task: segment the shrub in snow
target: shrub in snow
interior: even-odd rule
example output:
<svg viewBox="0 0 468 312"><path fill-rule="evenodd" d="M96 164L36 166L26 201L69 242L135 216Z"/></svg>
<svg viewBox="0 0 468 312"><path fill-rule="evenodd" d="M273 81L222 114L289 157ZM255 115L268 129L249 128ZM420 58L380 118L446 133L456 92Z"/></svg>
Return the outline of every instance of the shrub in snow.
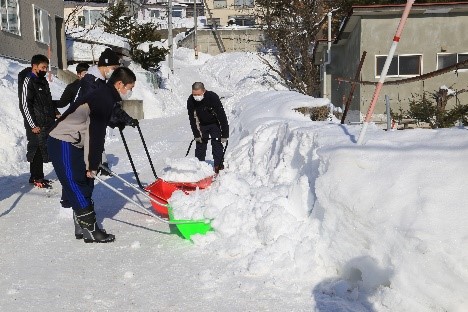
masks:
<svg viewBox="0 0 468 312"><path fill-rule="evenodd" d="M139 48L142 43L160 41L161 37L159 33L156 33L157 25L150 23L141 24L137 23L130 17L126 16L127 8L123 2L120 2L114 6L109 6L107 15L103 15L103 21L104 29L106 32L119 35L127 39L130 46L130 56L133 61L140 64L143 69L147 70L151 68L156 70L159 69L159 63L164 60L168 50L163 48L150 45L145 51Z"/></svg>

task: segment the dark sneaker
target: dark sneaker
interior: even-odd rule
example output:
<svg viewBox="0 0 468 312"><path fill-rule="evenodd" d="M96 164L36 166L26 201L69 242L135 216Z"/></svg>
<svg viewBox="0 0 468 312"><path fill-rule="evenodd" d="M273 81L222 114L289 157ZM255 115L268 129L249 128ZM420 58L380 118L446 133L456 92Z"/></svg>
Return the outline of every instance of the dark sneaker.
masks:
<svg viewBox="0 0 468 312"><path fill-rule="evenodd" d="M217 175L221 169L222 170L224 169L224 165L219 165L221 166L216 166L215 165L214 170Z"/></svg>
<svg viewBox="0 0 468 312"><path fill-rule="evenodd" d="M32 182L29 182L35 186L35 187L40 188L45 188L49 189L52 188L52 187L49 180L43 179L33 179Z"/></svg>

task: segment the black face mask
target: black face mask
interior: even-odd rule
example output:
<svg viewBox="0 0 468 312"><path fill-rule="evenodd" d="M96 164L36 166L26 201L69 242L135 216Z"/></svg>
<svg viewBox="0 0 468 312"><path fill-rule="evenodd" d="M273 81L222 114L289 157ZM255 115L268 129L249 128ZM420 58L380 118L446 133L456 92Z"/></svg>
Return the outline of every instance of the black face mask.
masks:
<svg viewBox="0 0 468 312"><path fill-rule="evenodd" d="M41 78L44 78L46 76L47 72L48 71L40 71L42 70L38 71L37 76Z"/></svg>

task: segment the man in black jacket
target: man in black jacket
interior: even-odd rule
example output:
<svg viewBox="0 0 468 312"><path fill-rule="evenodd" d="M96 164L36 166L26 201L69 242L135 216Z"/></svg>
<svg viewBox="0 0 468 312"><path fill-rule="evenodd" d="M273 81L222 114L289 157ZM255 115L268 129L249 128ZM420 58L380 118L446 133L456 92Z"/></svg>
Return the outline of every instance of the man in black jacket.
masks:
<svg viewBox="0 0 468 312"><path fill-rule="evenodd" d="M217 173L224 168L223 163L224 154L223 151L223 143L226 143L229 136L229 127L226 115L223 107L218 95L214 92L205 90L203 82L195 82L192 86L192 92L187 101L187 108L191 127L196 143L195 155L200 161L204 161L206 156L207 142L211 136L212 153L214 161L214 170Z"/></svg>
<svg viewBox="0 0 468 312"><path fill-rule="evenodd" d="M95 65L89 68L87 73L80 81L80 86L75 101L79 100L100 87L105 84L107 79L112 75L113 71L119 67L121 61L118 55L111 49L108 48L102 52L99 58L97 66ZM138 124L138 120L131 117L122 109L120 103L116 103L113 113L108 126L113 128L117 127L122 129L126 126L130 126L134 127ZM130 93L123 100L127 99L132 95Z"/></svg>
<svg viewBox="0 0 468 312"><path fill-rule="evenodd" d="M80 87L80 81L86 74L89 68L89 64L85 63L78 63L76 67L76 70L78 78L73 82L67 85L60 99L60 104L63 108L64 107L72 103L75 99L77 95L78 91Z"/></svg>
<svg viewBox="0 0 468 312"><path fill-rule="evenodd" d="M18 76L18 87L19 107L24 119L24 125L26 130L27 144L27 161L30 162L30 176L29 183L41 188L50 188L50 180L44 179L43 164L49 162L49 157L46 144L47 135L49 130L54 124L56 117L60 115L57 109L60 105L57 100L53 102L48 82L45 77L47 73L49 62L47 57L41 54L32 56L31 66L21 71Z"/></svg>

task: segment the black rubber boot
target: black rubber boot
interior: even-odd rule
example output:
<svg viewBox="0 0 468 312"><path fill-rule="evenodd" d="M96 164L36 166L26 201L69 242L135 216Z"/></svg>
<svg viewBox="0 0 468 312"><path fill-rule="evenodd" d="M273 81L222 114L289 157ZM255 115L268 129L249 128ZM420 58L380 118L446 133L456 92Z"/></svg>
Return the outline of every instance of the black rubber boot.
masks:
<svg viewBox="0 0 468 312"><path fill-rule="evenodd" d="M85 243L90 243L94 242L99 243L106 243L115 241L115 236L111 234L108 234L104 231L99 228L96 221L96 217L95 212L92 206L82 210L78 210L74 212L76 212L76 216L78 223L81 227L83 232L83 238Z"/></svg>
<svg viewBox="0 0 468 312"><path fill-rule="evenodd" d="M78 239L83 239L83 230L78 222L75 211L73 211L73 217L75 229L75 238Z"/></svg>

